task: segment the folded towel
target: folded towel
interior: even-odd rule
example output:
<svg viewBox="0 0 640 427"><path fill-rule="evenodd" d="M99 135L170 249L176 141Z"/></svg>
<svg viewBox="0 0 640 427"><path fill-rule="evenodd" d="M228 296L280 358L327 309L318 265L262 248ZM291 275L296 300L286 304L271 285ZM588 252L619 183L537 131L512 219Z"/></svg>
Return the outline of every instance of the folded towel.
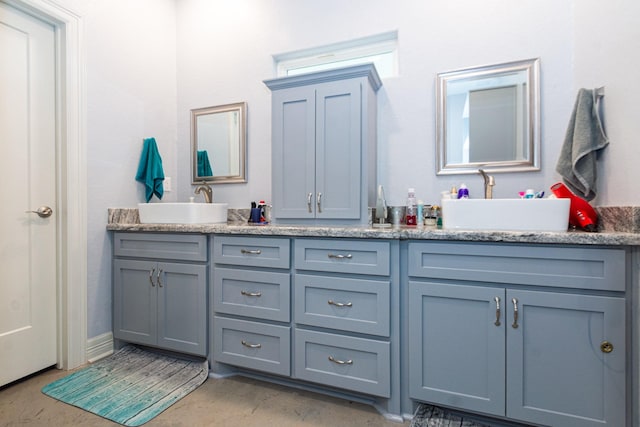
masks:
<svg viewBox="0 0 640 427"><path fill-rule="evenodd" d="M609 141L604 131L598 112L598 103L599 97L596 90L580 89L574 107L567 129L564 142L555 170L562 176L565 183L573 192L587 200L592 200L596 195L595 189L596 185L596 168L597 152L607 146Z"/></svg>
<svg viewBox="0 0 640 427"><path fill-rule="evenodd" d="M213 174L209 159L208 154L206 150L197 150L197 175L200 177L209 177L213 176Z"/></svg>
<svg viewBox="0 0 640 427"><path fill-rule="evenodd" d="M135 179L145 184L145 190L146 202L149 202L153 195L155 195L162 200L163 192L163 184L164 176L161 157L158 150L155 138L145 138L137 172Z"/></svg>

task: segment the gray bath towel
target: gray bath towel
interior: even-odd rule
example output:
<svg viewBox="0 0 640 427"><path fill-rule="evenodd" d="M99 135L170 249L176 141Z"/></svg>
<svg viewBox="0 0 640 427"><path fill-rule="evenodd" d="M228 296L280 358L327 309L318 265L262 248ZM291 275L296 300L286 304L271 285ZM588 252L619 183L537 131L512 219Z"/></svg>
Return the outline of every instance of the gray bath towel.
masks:
<svg viewBox="0 0 640 427"><path fill-rule="evenodd" d="M592 200L596 195L595 189L596 185L596 163L598 151L607 146L609 141L604 131L598 112L598 103L599 97L596 90L580 89L576 101L567 129L564 142L556 168L557 172L562 176L565 183L575 194L587 200Z"/></svg>

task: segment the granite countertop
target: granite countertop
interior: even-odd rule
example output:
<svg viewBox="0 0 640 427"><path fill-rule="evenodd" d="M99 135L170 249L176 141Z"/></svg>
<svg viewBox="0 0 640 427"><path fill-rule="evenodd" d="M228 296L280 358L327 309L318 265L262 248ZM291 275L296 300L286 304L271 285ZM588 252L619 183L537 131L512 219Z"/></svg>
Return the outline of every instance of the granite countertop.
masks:
<svg viewBox="0 0 640 427"><path fill-rule="evenodd" d="M452 241L500 242L521 243L588 245L621 246L640 246L640 233L628 232L606 232L590 233L578 231L557 232L464 231L427 228L410 228L404 227L383 229L364 226L251 225L240 221L231 221L227 224L140 224L138 218L136 209L109 209L108 231L127 231L217 234L236 234L262 236L315 237L331 237L385 239L406 239Z"/></svg>

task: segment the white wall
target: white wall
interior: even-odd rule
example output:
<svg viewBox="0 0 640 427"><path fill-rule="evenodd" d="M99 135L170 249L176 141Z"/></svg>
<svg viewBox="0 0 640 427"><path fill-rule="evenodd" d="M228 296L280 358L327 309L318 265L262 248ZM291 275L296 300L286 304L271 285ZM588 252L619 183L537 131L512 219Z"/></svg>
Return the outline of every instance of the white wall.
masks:
<svg viewBox="0 0 640 427"><path fill-rule="evenodd" d="M640 91L632 70L640 64L636 54L640 38L640 28L632 22L640 5L632 0L619 0L603 3L597 0L562 2L543 0L477 2L472 0L406 1L392 3L382 0L345 2L337 0L311 2L246 0L241 2L213 2L202 0L183 0L178 3L178 144L188 147L188 109L244 100L249 104L249 182L245 185L215 186L217 200L227 201L234 207L246 207L249 201L260 198L270 199L269 133L270 95L260 82L275 75L271 55L393 30L399 31L400 77L385 80L379 96L379 183L384 185L389 204L403 204L407 187L415 187L419 197L433 203L441 190L466 182L473 194L482 194L482 181L479 176L435 177L435 76L439 72L463 67L537 57L541 58L542 88L542 172L496 175L495 197L511 197L524 188L547 189L561 178L555 172L555 165L577 91L580 87L606 86L606 126L612 142L602 157L596 205L627 205L640 203L640 196L634 196L631 187L640 173L632 167L634 147L629 136L636 134L638 120L633 119L633 104ZM180 176L179 196L186 200L192 189L188 181L188 155L187 151L178 153Z"/></svg>
<svg viewBox="0 0 640 427"><path fill-rule="evenodd" d="M143 137L156 137L166 176L176 176L176 135L175 0L111 0L107 1L57 0L83 17L86 54L87 153L88 219L88 282L87 286L88 338L111 331L111 252L110 235L105 231L108 207L134 207L145 199L143 186L134 180L142 147ZM176 192L166 194L165 200L175 199Z"/></svg>
<svg viewBox="0 0 640 427"><path fill-rule="evenodd" d="M435 177L435 77L438 72L464 67L539 57L542 63L543 171L538 173L498 175L495 197L509 197L526 188L546 189L558 179L553 170L572 104L573 9L571 3L561 4L548 0L476 2L472 1L417 1L390 2L382 0L345 2L338 0L315 2L297 2L288 0L227 2L243 9L239 12L202 0L183 0L177 3L178 19L178 143L188 146L189 128L188 109L247 100L249 108L249 182L245 185L215 186L217 200L227 201L234 207L246 207L251 199L270 199L270 93L260 81L274 76L273 54L331 43L393 30L399 30L400 77L386 79L379 95L378 183L384 185L389 204L404 204L407 187L415 187L419 198L435 203L440 191L465 181L473 194L482 194L481 176ZM191 189L188 180L188 151L178 154L180 177L179 197L186 200Z"/></svg>
<svg viewBox="0 0 640 427"><path fill-rule="evenodd" d="M510 197L523 188L546 189L560 178L553 171L578 87L606 86L606 126L611 140L600 165L598 205L639 205L640 195L631 186L640 179L640 169L635 164L640 150L634 140L640 128L635 101L640 98L640 87L634 71L640 67L640 28L633 19L640 15L640 4L635 0L574 0L562 3L551 0L496 0L484 3L473 0L403 0L395 2L384 0L319 0L313 1L281 0L58 0L84 16L87 57L89 251L88 258L89 338L111 330L111 277L109 236L105 229L107 207L133 207L143 199L142 187L133 180L143 137L156 136L163 157L165 171L178 191L166 195L165 200L187 200L194 190L190 183L189 109L244 101L248 101L248 184L215 185L214 197L236 208L247 207L251 200L271 198L270 93L261 81L276 75L270 55L395 30L399 33L400 77L385 80L379 95L379 183L385 186L389 204L403 204L407 187L412 186L425 202L435 202L439 191L465 181L472 194L482 194L480 176L435 177L435 77L438 72L469 66L540 57L542 77L542 172L496 175L495 197Z"/></svg>
<svg viewBox="0 0 640 427"><path fill-rule="evenodd" d="M596 0L575 1L575 16L574 77L573 88L605 86L605 95L603 102L606 129L610 143L601 156L601 166L599 170L600 194L594 204L605 206L634 205L640 204L640 196L636 185L640 179L640 146L637 142L637 138L640 133L640 120L638 102L640 98L640 80L638 70L640 66L640 27L637 22L640 15L640 2L629 0L609 0L605 2Z"/></svg>

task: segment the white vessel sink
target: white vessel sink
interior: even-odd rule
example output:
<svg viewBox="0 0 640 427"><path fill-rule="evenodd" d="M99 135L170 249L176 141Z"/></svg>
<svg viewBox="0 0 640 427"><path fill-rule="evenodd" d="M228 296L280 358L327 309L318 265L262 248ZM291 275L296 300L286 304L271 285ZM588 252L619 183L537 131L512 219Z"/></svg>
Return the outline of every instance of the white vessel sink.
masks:
<svg viewBox="0 0 640 427"><path fill-rule="evenodd" d="M532 199L442 199L443 229L458 230L516 231L566 232L568 227L570 199L553 198L541 199Z"/></svg>
<svg viewBox="0 0 640 427"><path fill-rule="evenodd" d="M142 223L168 223L187 224L210 223L227 223L228 203L140 203L138 206L140 221Z"/></svg>

